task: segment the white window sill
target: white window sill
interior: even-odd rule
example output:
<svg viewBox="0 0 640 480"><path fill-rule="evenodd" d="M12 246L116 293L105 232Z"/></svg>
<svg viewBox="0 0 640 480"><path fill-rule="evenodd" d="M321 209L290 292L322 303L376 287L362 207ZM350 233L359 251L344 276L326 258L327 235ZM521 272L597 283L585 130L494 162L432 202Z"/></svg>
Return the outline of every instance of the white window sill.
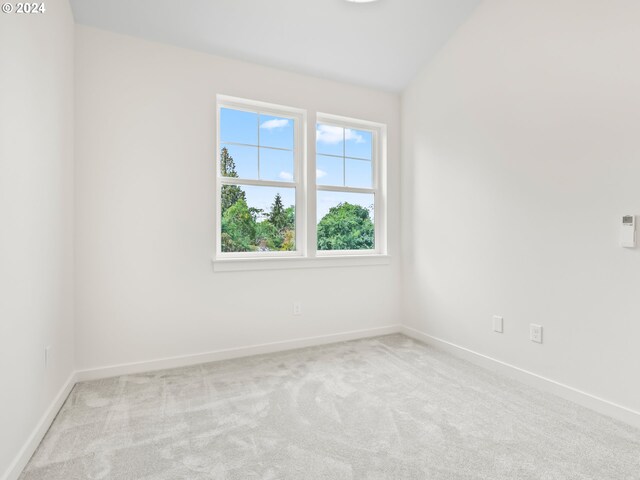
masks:
<svg viewBox="0 0 640 480"><path fill-rule="evenodd" d="M374 265L388 265L391 261L390 255L373 254L371 255L344 255L309 257L277 257L255 258L238 258L212 259L213 267L214 272L239 271L262 270L289 269L312 268L339 267L369 266Z"/></svg>

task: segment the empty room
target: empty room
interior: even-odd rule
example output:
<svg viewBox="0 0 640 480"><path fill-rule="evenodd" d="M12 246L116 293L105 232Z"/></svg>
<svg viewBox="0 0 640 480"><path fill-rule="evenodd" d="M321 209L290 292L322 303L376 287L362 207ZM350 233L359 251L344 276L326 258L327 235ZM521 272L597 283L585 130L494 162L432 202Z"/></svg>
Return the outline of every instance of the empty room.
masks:
<svg viewBox="0 0 640 480"><path fill-rule="evenodd" d="M629 0L48 0L30 3L2 0L0 16L0 480L640 480L640 260L640 2Z"/></svg>

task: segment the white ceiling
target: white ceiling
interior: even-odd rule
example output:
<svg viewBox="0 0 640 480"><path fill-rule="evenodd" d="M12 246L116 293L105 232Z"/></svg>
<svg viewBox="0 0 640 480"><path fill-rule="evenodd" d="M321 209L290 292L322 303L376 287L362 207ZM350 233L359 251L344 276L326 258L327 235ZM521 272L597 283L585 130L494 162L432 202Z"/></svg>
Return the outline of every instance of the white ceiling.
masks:
<svg viewBox="0 0 640 480"><path fill-rule="evenodd" d="M349 3L344 0L71 0L76 22L178 46L342 81L399 92L407 85L421 66L430 60L463 21L469 16L480 0L381 0L368 4Z"/></svg>

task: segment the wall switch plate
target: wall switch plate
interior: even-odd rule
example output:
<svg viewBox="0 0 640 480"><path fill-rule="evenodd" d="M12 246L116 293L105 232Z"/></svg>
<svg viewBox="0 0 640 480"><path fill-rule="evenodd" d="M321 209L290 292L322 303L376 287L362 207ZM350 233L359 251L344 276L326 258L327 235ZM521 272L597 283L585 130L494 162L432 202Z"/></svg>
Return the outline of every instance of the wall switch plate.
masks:
<svg viewBox="0 0 640 480"><path fill-rule="evenodd" d="M493 317L493 330L494 332L503 333L503 317L495 315Z"/></svg>
<svg viewBox="0 0 640 480"><path fill-rule="evenodd" d="M302 315L302 311L301 304L300 302L294 302L293 305L293 314L296 315Z"/></svg>
<svg viewBox="0 0 640 480"><path fill-rule="evenodd" d="M530 324L530 340L537 343L542 343L542 331L543 327L540 325L534 324Z"/></svg>

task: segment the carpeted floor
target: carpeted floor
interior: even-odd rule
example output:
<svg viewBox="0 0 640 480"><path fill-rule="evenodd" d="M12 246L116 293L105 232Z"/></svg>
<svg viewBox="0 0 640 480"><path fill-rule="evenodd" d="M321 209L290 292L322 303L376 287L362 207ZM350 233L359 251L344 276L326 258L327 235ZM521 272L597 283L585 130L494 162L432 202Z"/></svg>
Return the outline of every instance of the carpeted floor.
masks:
<svg viewBox="0 0 640 480"><path fill-rule="evenodd" d="M314 479L414 479L567 480L571 479L640 480L640 431L563 400L502 377L400 335L382 337L202 365L77 384L22 476L21 480L129 479L133 480Z"/></svg>

